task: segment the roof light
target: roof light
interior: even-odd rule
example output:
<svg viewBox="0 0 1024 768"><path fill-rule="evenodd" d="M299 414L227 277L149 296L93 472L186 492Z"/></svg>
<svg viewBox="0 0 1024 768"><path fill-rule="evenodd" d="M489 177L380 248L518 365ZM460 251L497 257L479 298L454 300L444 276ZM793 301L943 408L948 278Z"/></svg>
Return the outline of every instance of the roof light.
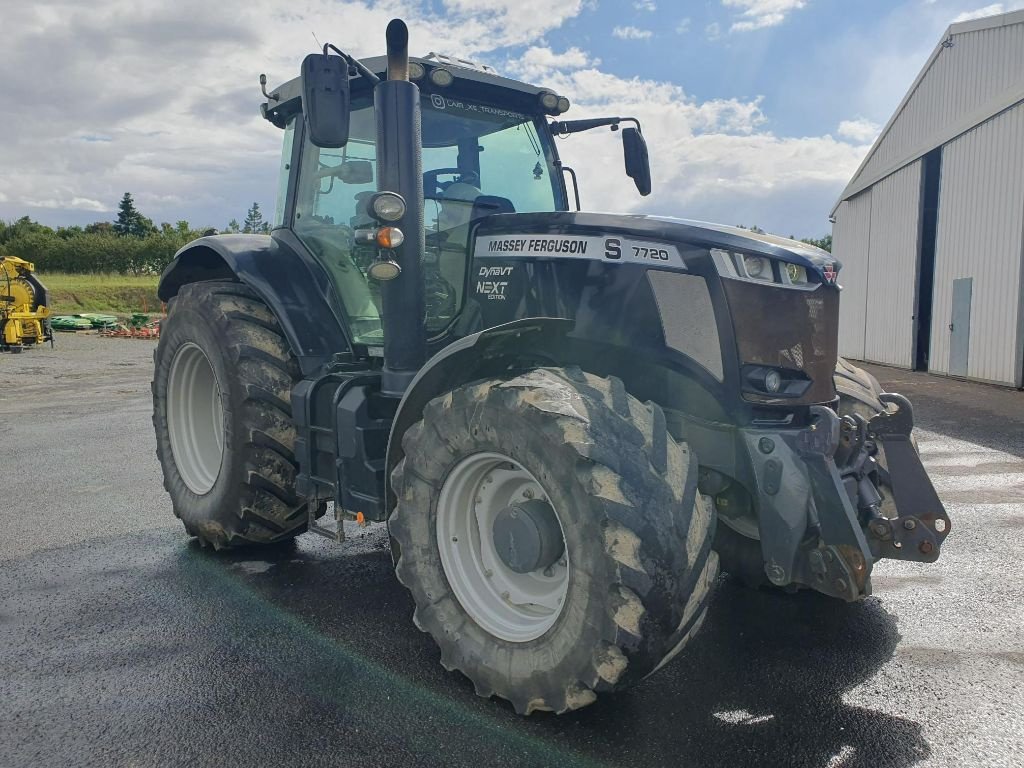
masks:
<svg viewBox="0 0 1024 768"><path fill-rule="evenodd" d="M425 68L418 62L410 61L408 71L410 80L420 80L425 74Z"/></svg>
<svg viewBox="0 0 1024 768"><path fill-rule="evenodd" d="M433 68L430 73L429 78L433 84L439 87L446 87L451 85L454 81L454 77L451 72L446 69L440 68Z"/></svg>
<svg viewBox="0 0 1024 768"><path fill-rule="evenodd" d="M571 105L570 100L564 96L558 98L557 103L557 108L560 114L568 111Z"/></svg>
<svg viewBox="0 0 1024 768"><path fill-rule="evenodd" d="M545 91L540 94L539 98L541 106L546 110L553 111L558 109L558 96L553 93Z"/></svg>

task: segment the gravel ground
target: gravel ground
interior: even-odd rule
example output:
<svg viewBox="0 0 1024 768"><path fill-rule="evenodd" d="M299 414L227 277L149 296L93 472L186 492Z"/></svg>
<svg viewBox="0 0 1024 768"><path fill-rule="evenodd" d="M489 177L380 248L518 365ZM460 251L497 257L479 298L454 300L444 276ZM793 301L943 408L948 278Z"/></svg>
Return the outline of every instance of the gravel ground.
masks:
<svg viewBox="0 0 1024 768"><path fill-rule="evenodd" d="M888 388L908 394L915 403L922 455L954 523L940 560L936 565L885 562L875 568L875 596L848 606L810 594L784 595L744 590L722 579L704 630L687 654L635 689L568 716L518 717L504 703L479 699L461 676L444 672L433 644L411 624L412 602L393 576L381 526L349 527L350 541L343 547L305 535L291 547L216 555L191 544L170 512L153 452L149 394L153 342L59 335L57 348L0 356L0 443L7 447L0 469L0 766L123 765L394 765L862 766L1019 766L1024 764L1024 607L1019 551L1024 543L1024 393L881 368L873 369Z"/></svg>

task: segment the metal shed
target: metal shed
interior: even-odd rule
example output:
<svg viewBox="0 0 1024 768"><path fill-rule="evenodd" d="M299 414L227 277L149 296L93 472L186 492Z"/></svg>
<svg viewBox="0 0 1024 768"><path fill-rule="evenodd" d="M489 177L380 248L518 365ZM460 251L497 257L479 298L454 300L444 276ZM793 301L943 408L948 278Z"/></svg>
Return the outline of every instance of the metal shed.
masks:
<svg viewBox="0 0 1024 768"><path fill-rule="evenodd" d="M833 251L841 262L840 353L851 358L1020 387L1024 386L1024 10L951 25L833 209Z"/></svg>

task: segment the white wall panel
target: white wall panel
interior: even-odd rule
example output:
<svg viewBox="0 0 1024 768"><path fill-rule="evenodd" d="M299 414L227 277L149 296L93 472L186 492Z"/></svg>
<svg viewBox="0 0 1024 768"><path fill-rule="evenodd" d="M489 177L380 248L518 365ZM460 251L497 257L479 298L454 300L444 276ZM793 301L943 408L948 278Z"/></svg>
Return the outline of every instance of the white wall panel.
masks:
<svg viewBox="0 0 1024 768"><path fill-rule="evenodd" d="M968 368L967 377L1014 385L1021 385L1020 355L1022 244L1024 236L1024 105L1008 110L943 147L937 234L935 286L929 367L934 371L948 374L952 283L957 278L973 277Z"/></svg>
<svg viewBox="0 0 1024 768"><path fill-rule="evenodd" d="M954 34L952 48L941 48L894 120L873 149L870 157L856 177L869 178L880 173L923 144L947 124L984 107L1007 92L1019 88L1024 78L1024 24L1015 24Z"/></svg>
<svg viewBox="0 0 1024 768"><path fill-rule="evenodd" d="M843 202L836 213L836 221L833 227L833 253L842 265L839 275L839 284L843 287L840 295L839 354L857 360L863 359L865 348L865 305L867 294L869 241L871 227L872 189Z"/></svg>
<svg viewBox="0 0 1024 768"><path fill-rule="evenodd" d="M912 367L913 323L919 228L922 161L917 161L879 182L872 188L867 283L864 360L908 368Z"/></svg>

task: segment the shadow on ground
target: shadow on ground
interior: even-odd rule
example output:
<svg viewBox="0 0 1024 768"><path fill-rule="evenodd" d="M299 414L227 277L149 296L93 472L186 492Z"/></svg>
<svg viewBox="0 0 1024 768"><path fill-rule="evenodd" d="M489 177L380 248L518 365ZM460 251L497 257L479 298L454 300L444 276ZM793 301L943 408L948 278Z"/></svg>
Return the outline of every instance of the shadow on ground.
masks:
<svg viewBox="0 0 1024 768"><path fill-rule="evenodd" d="M849 607L811 594L787 595L749 591L722 581L705 629L690 651L639 687L571 715L518 718L505 703L478 699L462 676L443 672L433 642L411 625L412 602L393 577L382 531L370 531L341 551L316 540L271 552L216 554L184 542L178 531L164 530L41 553L0 573L0 645L20 651L0 659L0 753L3 765L58 763L69 756L91 754L102 761L143 765L193 764L342 763L349 765L757 765L826 766L839 754L844 766L909 766L930 754L917 723L843 703L842 693L870 679L893 653L899 637L893 618L875 598Z"/></svg>

